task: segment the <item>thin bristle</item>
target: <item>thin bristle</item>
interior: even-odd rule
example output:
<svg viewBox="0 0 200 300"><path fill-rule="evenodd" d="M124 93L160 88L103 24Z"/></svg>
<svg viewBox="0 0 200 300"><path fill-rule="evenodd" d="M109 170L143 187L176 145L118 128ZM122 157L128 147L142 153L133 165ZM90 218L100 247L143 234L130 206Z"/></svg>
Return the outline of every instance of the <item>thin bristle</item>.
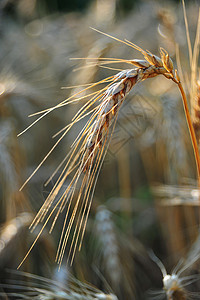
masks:
<svg viewBox="0 0 200 300"><path fill-rule="evenodd" d="M92 27L90 27L91 29L110 38L122 43L141 52L139 49L143 50L141 48L133 44L132 46L131 42L127 42L117 38L113 36L103 32L99 30Z"/></svg>
<svg viewBox="0 0 200 300"><path fill-rule="evenodd" d="M101 62L97 62L93 64L94 63L89 63L86 65L76 68L73 69L73 73L74 72L88 68L96 67L96 66L100 67L108 64L116 64L123 63L132 64L131 61L123 60L117 61L119 60L109 60L111 61Z"/></svg>
<svg viewBox="0 0 200 300"><path fill-rule="evenodd" d="M106 82L110 80L112 81L113 77L114 76L110 76L106 78L97 82L89 84L86 88L74 94L68 98L64 100L55 106L52 107L29 115L29 117L35 116L39 114L45 113L49 113L54 110L63 106L67 104L69 101L70 100L78 96L82 93L98 85ZM30 128L30 126L32 127L38 119L39 121L40 119L39 117L37 120L28 127L22 132L21 131L20 135L22 134ZM78 98L74 100L79 102L80 98ZM86 96L83 97L87 97L87 94ZM72 103L71 101L70 103Z"/></svg>

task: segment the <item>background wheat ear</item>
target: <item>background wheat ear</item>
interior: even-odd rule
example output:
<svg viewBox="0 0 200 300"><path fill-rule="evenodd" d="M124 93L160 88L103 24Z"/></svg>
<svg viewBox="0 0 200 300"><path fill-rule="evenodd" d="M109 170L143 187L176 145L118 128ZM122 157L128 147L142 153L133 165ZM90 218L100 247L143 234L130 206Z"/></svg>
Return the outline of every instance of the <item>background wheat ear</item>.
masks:
<svg viewBox="0 0 200 300"><path fill-rule="evenodd" d="M7 283L1 283L0 287L4 289L4 293L0 291L0 295L14 299L30 299L30 297L34 299L52 299L85 300L99 300L104 299L115 300L119 299L113 294L107 294L93 286L88 283L82 282L78 280L68 272L66 270L62 270L62 274L60 277L60 281L53 279L40 276L30 273L26 272L22 272L14 270L8 270L6 274L12 274L13 277L9 284ZM16 287L18 291L15 291Z"/></svg>
<svg viewBox="0 0 200 300"><path fill-rule="evenodd" d="M200 121L200 108L199 110L200 104L200 82L199 79L196 83L196 95L194 95L195 99L195 107L193 107L194 113L193 121L193 125L195 132L198 144L199 146L200 136L200 125L199 127Z"/></svg>

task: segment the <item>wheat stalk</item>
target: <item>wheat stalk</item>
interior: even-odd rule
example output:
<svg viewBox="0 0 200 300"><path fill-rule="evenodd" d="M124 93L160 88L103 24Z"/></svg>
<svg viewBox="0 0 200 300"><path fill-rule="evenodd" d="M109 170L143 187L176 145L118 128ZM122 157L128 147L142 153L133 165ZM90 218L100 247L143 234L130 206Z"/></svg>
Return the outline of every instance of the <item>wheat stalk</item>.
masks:
<svg viewBox="0 0 200 300"><path fill-rule="evenodd" d="M23 186L27 183L71 128L75 124L86 116L90 115L89 119L74 142L69 153L61 163L57 170L62 167L62 172L49 195L34 219L31 225L32 230L37 226L40 221L44 223L37 237L19 266L20 267L29 254L52 216L53 220L50 232L52 231L55 224L60 213L66 209L64 222L56 257L56 261L60 266L62 261L66 247L70 238L70 233L73 232L68 258L73 262L74 256L77 248L81 248L87 221L98 176L111 139L119 111L126 97L136 84L150 78L162 75L169 79L173 80L179 87L183 100L187 120L197 164L198 176L200 173L200 163L196 140L189 113L185 94L176 70L174 71L173 63L167 52L162 47L160 50L160 58L149 51L145 51L139 47L127 40L123 41L97 30L96 31L125 44L137 50L143 54L144 59L122 60L113 59L109 60L103 60L107 63L125 62L134 66L137 68L123 70L115 75L88 86L84 89L53 107L38 113L42 115L21 133L24 132L45 116L54 110L68 104L90 97L86 104L82 106L73 119L71 123L60 131L61 136L36 169L27 180ZM102 83L108 83L105 87L86 96L82 96L77 99L82 93ZM58 194L65 181L70 176L72 176L70 183L62 195L57 199ZM75 190L79 188L78 196L75 199ZM91 109L92 105L98 101L99 103L96 107Z"/></svg>

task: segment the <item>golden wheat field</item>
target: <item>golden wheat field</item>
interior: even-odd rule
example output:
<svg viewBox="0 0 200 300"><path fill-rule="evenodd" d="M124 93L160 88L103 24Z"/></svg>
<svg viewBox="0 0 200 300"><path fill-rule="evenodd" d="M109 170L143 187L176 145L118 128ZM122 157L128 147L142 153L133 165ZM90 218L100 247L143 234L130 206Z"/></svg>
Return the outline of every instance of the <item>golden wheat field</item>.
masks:
<svg viewBox="0 0 200 300"><path fill-rule="evenodd" d="M68 1L54 0L2 0L0 4L0 299L27 299L50 300L58 299L79 300L173 300L200 299L200 129L200 71L199 66L200 28L200 3L196 0L81 0Z"/></svg>

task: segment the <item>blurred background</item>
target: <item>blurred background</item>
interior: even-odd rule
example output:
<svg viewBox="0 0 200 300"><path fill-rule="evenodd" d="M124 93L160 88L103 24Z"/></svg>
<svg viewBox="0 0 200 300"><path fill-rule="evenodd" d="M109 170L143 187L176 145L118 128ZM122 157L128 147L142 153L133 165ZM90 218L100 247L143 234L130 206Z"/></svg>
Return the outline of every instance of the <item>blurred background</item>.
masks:
<svg viewBox="0 0 200 300"><path fill-rule="evenodd" d="M20 289L15 287L19 281L19 275L7 270L16 270L41 227L30 234L28 227L34 216L50 192L54 182L44 185L46 181L69 151L70 146L84 124L84 121L68 134L23 190L19 191L20 187L55 143L54 134L67 125L84 102L58 109L46 117L21 136L17 137L35 118L28 115L55 105L78 91L81 88L62 88L98 81L119 71L98 67L98 58L109 57L130 59L143 57L139 52L94 31L89 27L93 27L122 39L127 39L157 55L160 47L165 48L173 59L175 65L179 53L186 92L190 94L190 78L191 74L182 5L181 1L135 0L0 0L0 253L1 299L13 299L9 294L11 290L17 293ZM175 84L169 80L158 76L135 87L125 101L119 115L115 131L99 177L81 251L77 253L72 267L68 266L66 253L61 272L57 273L57 266L54 261L64 216L60 217L52 235L46 229L20 270L62 282L65 287L68 283L66 276L68 272L81 281L90 283L107 294L114 294L120 299L148 299L148 290L153 289L162 289L162 274L149 255L151 248L170 272L180 258L185 256L198 235L199 215L199 193L197 188L195 161L180 96ZM198 1L186 1L186 7L192 46L195 40L198 16ZM89 67L86 61L69 60L77 57L96 58L96 65ZM32 278L25 278L22 282L27 282L27 286L33 286ZM118 64L113 67L123 69L129 68L124 64ZM60 299L54 290L55 297L44 299ZM198 286L194 286L194 291L198 291ZM197 274L199 266L195 266Z"/></svg>

